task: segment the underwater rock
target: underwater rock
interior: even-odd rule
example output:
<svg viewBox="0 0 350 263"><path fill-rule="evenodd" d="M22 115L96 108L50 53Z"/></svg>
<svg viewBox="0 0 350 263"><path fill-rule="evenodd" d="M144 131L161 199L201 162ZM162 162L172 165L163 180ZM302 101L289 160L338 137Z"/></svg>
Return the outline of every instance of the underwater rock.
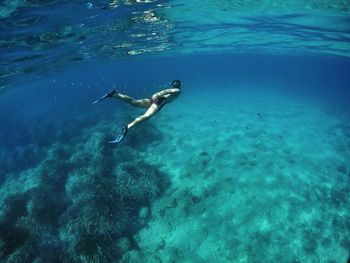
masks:
<svg viewBox="0 0 350 263"><path fill-rule="evenodd" d="M346 174L347 172L347 168L343 163L341 166L340 164L337 168L337 170L339 173Z"/></svg>
<svg viewBox="0 0 350 263"><path fill-rule="evenodd" d="M305 239L303 243L303 248L306 253L312 255L314 255L318 246L318 244L316 240L312 239Z"/></svg>
<svg viewBox="0 0 350 263"><path fill-rule="evenodd" d="M178 198L173 198L166 207L169 208L176 208L178 204L177 199Z"/></svg>
<svg viewBox="0 0 350 263"><path fill-rule="evenodd" d="M201 201L201 197L196 196L192 196L191 200L192 202L192 203L196 204L200 202Z"/></svg>
<svg viewBox="0 0 350 263"><path fill-rule="evenodd" d="M152 201L163 192L169 183L168 178L161 172L155 167L142 162L136 163L125 164L122 168L122 172L118 174L117 183L118 192L122 197L123 199L132 200L137 204L142 205L148 204Z"/></svg>
<svg viewBox="0 0 350 263"><path fill-rule="evenodd" d="M139 212L139 218L142 219L146 219L149 215L149 209L146 207L142 207Z"/></svg>
<svg viewBox="0 0 350 263"><path fill-rule="evenodd" d="M129 251L123 255L121 260L118 262L123 263L136 263L145 262L145 258L142 254L142 253L135 250L130 250L132 251Z"/></svg>
<svg viewBox="0 0 350 263"><path fill-rule="evenodd" d="M200 154L200 156L209 156L209 153L206 151L202 151Z"/></svg>
<svg viewBox="0 0 350 263"><path fill-rule="evenodd" d="M30 234L27 230L20 226L16 225L19 218L27 215L28 214L26 206L27 206L27 195L14 195L9 197L5 200L1 218L0 223L0 238L1 242L0 251L0 260L2 260L16 251L17 248L25 244L29 238Z"/></svg>
<svg viewBox="0 0 350 263"><path fill-rule="evenodd" d="M58 225L58 221L60 216L67 208L67 204L65 200L61 198L58 194L52 191L50 187L46 188L42 187L43 188L33 190L30 196L31 196L30 200L28 204L28 208L30 216L36 223L41 225L46 224L53 226Z"/></svg>
<svg viewBox="0 0 350 263"><path fill-rule="evenodd" d="M121 238L117 241L115 242L114 247L118 252L118 254L122 255L123 254L129 250L130 250L131 246L131 243L129 239L125 237L124 237L122 238Z"/></svg>
<svg viewBox="0 0 350 263"><path fill-rule="evenodd" d="M27 212L27 207L28 197L25 193L20 195L16 194L11 196L6 199L4 204L5 204L4 209L6 217L7 218L12 221L16 221L17 218L26 215L28 211Z"/></svg>
<svg viewBox="0 0 350 263"><path fill-rule="evenodd" d="M138 216L139 214L139 219L141 226L142 226L146 225L148 220L149 220L150 216L150 213L148 208L146 207L142 207L140 210Z"/></svg>
<svg viewBox="0 0 350 263"><path fill-rule="evenodd" d="M15 226L15 221L12 221L10 217L6 219L0 221L0 235L1 239L0 252L0 261L3 262L11 262L7 260L4 260L8 257L16 253L18 249L25 245L26 243L30 238L30 234L27 230L22 227Z"/></svg>
<svg viewBox="0 0 350 263"><path fill-rule="evenodd" d="M69 174L73 169L73 168L72 164L66 161L62 161L49 159L50 160L45 160L41 165L41 177L44 184L49 185L50 185L55 192L61 191L64 187Z"/></svg>
<svg viewBox="0 0 350 263"><path fill-rule="evenodd" d="M208 166L209 162L209 160L203 160L202 162L202 166L204 166L204 167Z"/></svg>

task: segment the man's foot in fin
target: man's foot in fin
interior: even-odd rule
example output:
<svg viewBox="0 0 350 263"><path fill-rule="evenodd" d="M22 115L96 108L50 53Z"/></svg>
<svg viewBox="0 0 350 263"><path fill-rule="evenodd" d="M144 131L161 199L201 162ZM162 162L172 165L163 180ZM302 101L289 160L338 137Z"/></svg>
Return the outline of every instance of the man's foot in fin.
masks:
<svg viewBox="0 0 350 263"><path fill-rule="evenodd" d="M107 93L103 96L97 100L92 103L93 104L95 104L107 98L109 98L113 97L114 94L116 94L116 90L111 90L111 91Z"/></svg>
<svg viewBox="0 0 350 263"><path fill-rule="evenodd" d="M128 130L128 127L127 126L123 126L121 132L117 137L115 140L107 142L110 143L118 143L122 142L122 141L125 137L126 134Z"/></svg>

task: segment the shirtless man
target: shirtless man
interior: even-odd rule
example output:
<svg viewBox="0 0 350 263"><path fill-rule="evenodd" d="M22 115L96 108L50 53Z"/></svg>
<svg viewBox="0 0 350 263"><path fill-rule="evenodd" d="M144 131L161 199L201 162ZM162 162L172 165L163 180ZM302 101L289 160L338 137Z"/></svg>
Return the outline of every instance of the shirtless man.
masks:
<svg viewBox="0 0 350 263"><path fill-rule="evenodd" d="M102 97L94 102L92 103L94 104L106 98L116 98L124 101L136 107L148 108L146 112L142 115L138 117L128 124L122 127L120 134L113 141L109 141L109 143L120 143L124 138L129 129L150 118L156 114L166 103L169 103L176 99L181 92L181 82L178 80L174 80L169 88L158 92L154 94L149 98L137 100L127 95L121 94L113 90L106 94Z"/></svg>

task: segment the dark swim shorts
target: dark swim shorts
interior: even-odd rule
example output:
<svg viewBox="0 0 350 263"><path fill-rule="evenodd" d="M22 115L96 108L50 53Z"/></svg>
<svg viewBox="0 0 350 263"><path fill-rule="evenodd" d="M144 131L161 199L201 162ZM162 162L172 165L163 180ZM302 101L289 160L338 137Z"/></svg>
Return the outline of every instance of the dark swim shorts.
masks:
<svg viewBox="0 0 350 263"><path fill-rule="evenodd" d="M165 105L167 101L165 97L161 97L156 99L152 99L152 96L150 99L150 104L154 104L153 103L157 105L159 108L159 110Z"/></svg>

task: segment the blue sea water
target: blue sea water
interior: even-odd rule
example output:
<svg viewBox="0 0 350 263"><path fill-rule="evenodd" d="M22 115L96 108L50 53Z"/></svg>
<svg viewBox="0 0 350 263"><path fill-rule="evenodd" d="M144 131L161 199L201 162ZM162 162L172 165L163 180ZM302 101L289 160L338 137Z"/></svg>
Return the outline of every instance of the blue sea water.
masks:
<svg viewBox="0 0 350 263"><path fill-rule="evenodd" d="M347 262L350 254L350 89L350 3L346 1L243 1L120 1L2 1L0 7L0 262L331 262ZM157 91L167 88L175 78L182 81L181 95L150 119L129 131L122 143L113 146L107 142L117 136L121 127L146 111L113 98L92 105L93 101L112 89L135 98L148 98Z"/></svg>

